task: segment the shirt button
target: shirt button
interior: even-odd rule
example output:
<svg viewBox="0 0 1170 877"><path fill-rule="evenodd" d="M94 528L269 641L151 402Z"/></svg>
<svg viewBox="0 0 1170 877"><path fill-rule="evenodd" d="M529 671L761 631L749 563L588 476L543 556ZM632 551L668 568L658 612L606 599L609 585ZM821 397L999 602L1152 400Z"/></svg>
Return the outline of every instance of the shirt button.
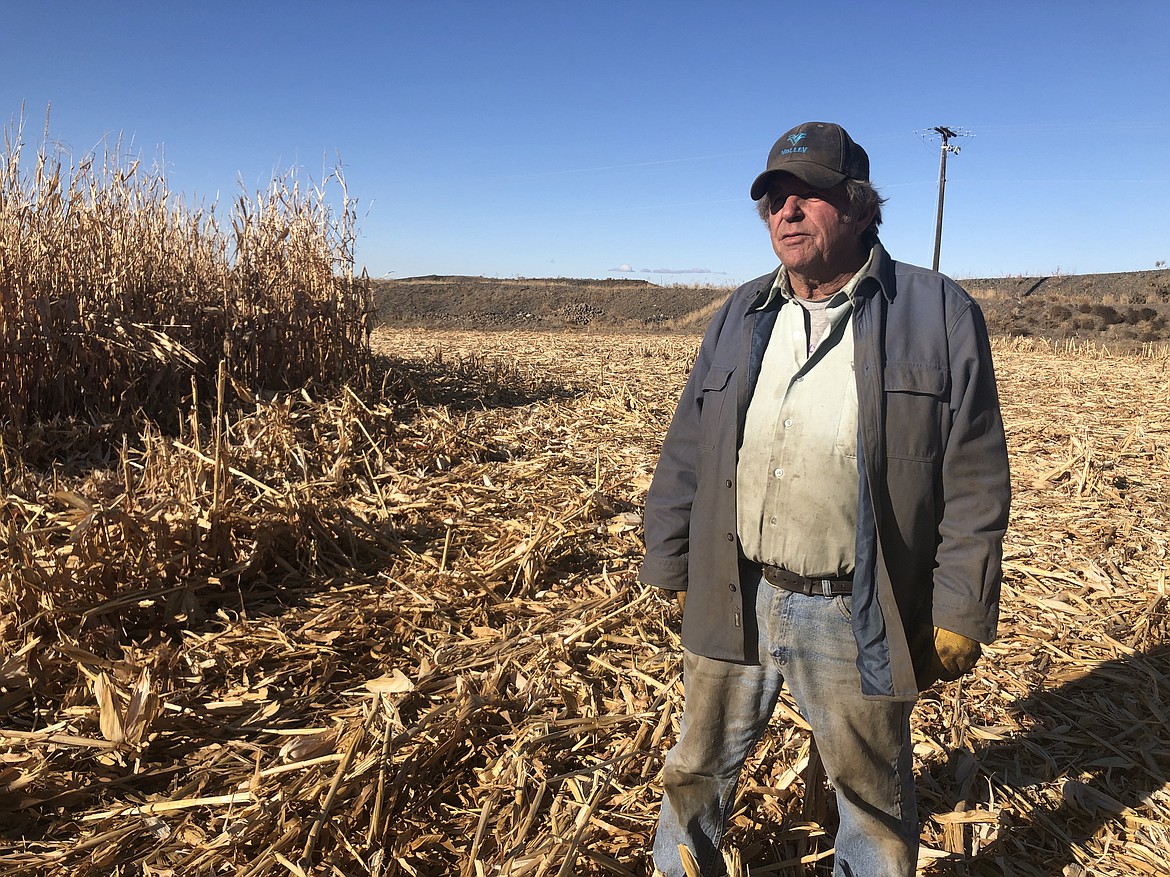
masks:
<svg viewBox="0 0 1170 877"><path fill-rule="evenodd" d="M778 478L783 477L784 473L783 468L776 468L774 471L774 475Z"/></svg>
<svg viewBox="0 0 1170 877"><path fill-rule="evenodd" d="M790 428L794 425L792 419L785 419L784 424L785 428Z"/></svg>
<svg viewBox="0 0 1170 877"><path fill-rule="evenodd" d="M772 525L776 525L777 523L777 518L773 516L769 519L769 523Z"/></svg>

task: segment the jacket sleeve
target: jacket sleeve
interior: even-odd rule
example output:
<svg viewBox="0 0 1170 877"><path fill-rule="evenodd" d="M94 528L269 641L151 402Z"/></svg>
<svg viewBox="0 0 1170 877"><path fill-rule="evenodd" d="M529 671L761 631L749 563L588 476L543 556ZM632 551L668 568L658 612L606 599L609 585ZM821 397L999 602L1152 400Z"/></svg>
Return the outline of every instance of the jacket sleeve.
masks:
<svg viewBox="0 0 1170 877"><path fill-rule="evenodd" d="M947 330L951 353L951 423L942 461L942 510L933 601L934 625L985 643L994 641L998 620L1003 538L1007 527L1010 501L1010 485L1008 455L987 331L979 307L974 302L960 311Z"/></svg>
<svg viewBox="0 0 1170 877"><path fill-rule="evenodd" d="M729 298L709 326L663 442L661 452L646 500L644 518L646 553L638 578L642 582L669 590L686 590L688 586L691 511L698 484L698 450L703 399L702 378L709 370L715 347L731 303Z"/></svg>

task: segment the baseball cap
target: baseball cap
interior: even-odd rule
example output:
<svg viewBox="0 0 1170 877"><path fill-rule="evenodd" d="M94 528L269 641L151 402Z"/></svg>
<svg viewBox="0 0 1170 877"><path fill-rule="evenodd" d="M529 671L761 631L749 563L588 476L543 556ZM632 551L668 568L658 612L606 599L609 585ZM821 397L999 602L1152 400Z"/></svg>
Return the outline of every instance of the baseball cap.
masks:
<svg viewBox="0 0 1170 877"><path fill-rule="evenodd" d="M756 178L751 187L751 198L757 201L765 195L776 173L788 173L817 188L828 189L848 178L863 181L869 180L869 159L864 149L853 141L847 132L837 124L821 122L807 122L793 128L776 141L769 154L766 169Z"/></svg>

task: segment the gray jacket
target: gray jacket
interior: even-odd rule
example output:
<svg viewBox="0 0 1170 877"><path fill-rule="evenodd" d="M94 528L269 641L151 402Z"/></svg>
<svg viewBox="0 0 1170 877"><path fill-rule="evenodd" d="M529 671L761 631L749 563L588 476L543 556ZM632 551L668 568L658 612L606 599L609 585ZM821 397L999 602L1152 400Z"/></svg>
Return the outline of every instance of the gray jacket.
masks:
<svg viewBox="0 0 1170 877"><path fill-rule="evenodd" d="M904 700L916 698L915 665L926 659L935 625L986 643L994 640L998 617L1002 546L1010 502L1008 459L987 333L978 305L955 283L939 273L892 261L879 243L869 271L855 289L853 325L858 408L859 489L852 616L864 696ZM672 590L688 590L682 642L689 650L715 659L758 664L753 588L758 580L740 554L736 532L736 462L746 411L782 296L760 311L776 273L745 283L728 298L709 327L667 433L645 507L646 556L638 578L645 583ZM792 526L800 527L799 513L792 514Z"/></svg>

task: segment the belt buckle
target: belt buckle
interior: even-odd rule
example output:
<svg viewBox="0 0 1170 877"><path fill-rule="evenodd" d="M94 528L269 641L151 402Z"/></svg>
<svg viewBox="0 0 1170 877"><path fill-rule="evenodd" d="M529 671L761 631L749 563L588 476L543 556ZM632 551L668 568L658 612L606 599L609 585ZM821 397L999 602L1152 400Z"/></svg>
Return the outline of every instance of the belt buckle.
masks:
<svg viewBox="0 0 1170 877"><path fill-rule="evenodd" d="M829 579L820 579L819 582L823 596L828 598L833 596L832 589L832 581Z"/></svg>

